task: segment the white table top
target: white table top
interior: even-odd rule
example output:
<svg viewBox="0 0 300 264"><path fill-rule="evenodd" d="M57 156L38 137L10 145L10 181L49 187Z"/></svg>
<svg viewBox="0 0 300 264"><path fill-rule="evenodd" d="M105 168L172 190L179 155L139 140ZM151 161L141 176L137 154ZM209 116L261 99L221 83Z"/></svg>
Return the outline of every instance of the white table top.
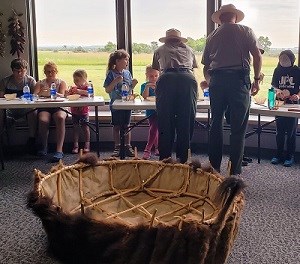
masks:
<svg viewBox="0 0 300 264"><path fill-rule="evenodd" d="M116 110L155 110L156 108L156 106L155 101L144 99L146 100L134 99L136 100L125 101L117 100L113 102L112 108ZM200 109L210 109L210 106L209 101L198 101L197 104L197 108Z"/></svg>
<svg viewBox="0 0 300 264"><path fill-rule="evenodd" d="M293 117L300 118L300 105L298 104L286 104L280 107L276 110L269 110L267 106L265 105L258 105L254 103L253 102L250 109L250 113L253 114L259 114L265 116L272 116L272 117L276 116Z"/></svg>
<svg viewBox="0 0 300 264"><path fill-rule="evenodd" d="M300 105L296 104L287 104L280 107L276 110L269 110L266 105L258 105L252 102L250 112L252 114L267 116L272 116L270 117L278 116L295 117L300 118ZM120 110L155 110L156 106L155 101L143 100L138 99L133 101L134 100L126 101L117 100L112 104L113 109ZM202 109L206 110L210 109L210 101L197 101L197 109Z"/></svg>
<svg viewBox="0 0 300 264"><path fill-rule="evenodd" d="M19 98L12 100L7 101L5 98L0 98L0 109L7 109L28 108L50 108L63 107L67 107L94 106L100 106L105 104L104 98L100 96L96 96L93 98L81 97L77 100L71 101L66 98L57 98L56 100L52 100L48 98L46 99L38 99L38 100L31 103L27 103L23 101Z"/></svg>

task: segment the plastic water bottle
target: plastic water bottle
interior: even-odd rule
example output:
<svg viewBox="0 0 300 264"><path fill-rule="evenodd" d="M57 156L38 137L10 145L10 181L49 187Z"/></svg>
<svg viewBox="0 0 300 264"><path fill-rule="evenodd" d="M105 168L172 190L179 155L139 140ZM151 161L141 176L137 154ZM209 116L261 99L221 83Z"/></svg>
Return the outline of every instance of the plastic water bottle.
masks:
<svg viewBox="0 0 300 264"><path fill-rule="evenodd" d="M275 91L274 87L271 87L268 91L268 107L270 110L274 109L275 105L276 94Z"/></svg>
<svg viewBox="0 0 300 264"><path fill-rule="evenodd" d="M56 99L57 97L57 92L56 85L53 81L50 88L50 98L52 99Z"/></svg>
<svg viewBox="0 0 300 264"><path fill-rule="evenodd" d="M28 84L24 84L26 85L23 87L23 100L27 102L29 102L31 100L30 87L29 88Z"/></svg>
<svg viewBox="0 0 300 264"><path fill-rule="evenodd" d="M123 101L127 101L129 93L129 86L125 83L123 83L121 89L122 102Z"/></svg>
<svg viewBox="0 0 300 264"><path fill-rule="evenodd" d="M88 82L87 95L88 93L88 98L93 98L94 96L94 92L93 85L91 81Z"/></svg>
<svg viewBox="0 0 300 264"><path fill-rule="evenodd" d="M205 88L203 91L204 100L207 101L210 99L209 96L209 88Z"/></svg>

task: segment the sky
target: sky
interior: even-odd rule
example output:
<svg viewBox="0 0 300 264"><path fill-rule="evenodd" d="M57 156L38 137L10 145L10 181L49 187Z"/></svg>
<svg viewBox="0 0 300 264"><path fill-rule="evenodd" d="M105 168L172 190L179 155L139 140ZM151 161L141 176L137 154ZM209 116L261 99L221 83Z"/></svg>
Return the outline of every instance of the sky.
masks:
<svg viewBox="0 0 300 264"><path fill-rule="evenodd" d="M78 46L95 45L104 45L110 41L116 44L115 1L111 0L87 0L83 1L75 0L36 0L37 32L38 46L65 45L74 45ZM206 0L174 0L170 1L154 0L149 1L141 0L131 0L132 11L132 38L134 43L144 43L149 44L153 41L158 41L159 38L165 35L165 31L170 28L177 28L182 32L182 36L198 39L206 35ZM299 46L299 34L300 6L299 0L223 0L223 4L231 3L241 10L245 13L245 19L240 23L251 27L257 36L269 37L273 48L291 48Z"/></svg>

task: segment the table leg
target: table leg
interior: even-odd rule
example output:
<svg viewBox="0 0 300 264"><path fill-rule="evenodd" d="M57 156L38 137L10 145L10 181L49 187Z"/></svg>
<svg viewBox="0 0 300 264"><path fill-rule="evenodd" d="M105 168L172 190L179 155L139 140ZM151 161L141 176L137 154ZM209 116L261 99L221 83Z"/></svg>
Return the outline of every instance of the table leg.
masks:
<svg viewBox="0 0 300 264"><path fill-rule="evenodd" d="M1 167L3 171L4 169L4 163L3 148L3 140L2 136L3 136L1 132L0 138L1 136L0 141L0 153Z"/></svg>
<svg viewBox="0 0 300 264"><path fill-rule="evenodd" d="M125 126L123 123L120 127L120 159L123 160L125 159Z"/></svg>
<svg viewBox="0 0 300 264"><path fill-rule="evenodd" d="M207 126L207 134L208 142L209 142L210 128L210 109L208 109L208 113Z"/></svg>
<svg viewBox="0 0 300 264"><path fill-rule="evenodd" d="M100 157L100 142L99 127L99 123L98 110L98 106L95 106L95 117L96 125L95 130L96 138L97 156Z"/></svg>
<svg viewBox="0 0 300 264"><path fill-rule="evenodd" d="M261 116L262 115L258 114L258 128L257 132L258 138L258 144L257 148L258 146L257 153L258 163L260 163L261 159L261 128L262 130L261 125Z"/></svg>

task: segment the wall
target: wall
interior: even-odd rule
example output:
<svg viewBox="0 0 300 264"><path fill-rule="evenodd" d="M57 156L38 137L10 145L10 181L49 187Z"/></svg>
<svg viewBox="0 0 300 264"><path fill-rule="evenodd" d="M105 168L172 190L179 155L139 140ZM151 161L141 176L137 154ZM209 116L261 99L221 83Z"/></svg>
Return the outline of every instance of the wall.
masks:
<svg viewBox="0 0 300 264"><path fill-rule="evenodd" d="M0 79L10 74L11 74L10 63L14 58L17 58L17 55L12 56L10 53L11 48L10 47L10 38L8 35L8 27L9 23L8 20L13 14L12 8L15 9L18 14L23 13L23 14L20 18L21 21L25 28L25 36L28 36L27 35L28 31L27 26L26 20L27 22L26 4L26 0L1 0L0 12L4 15L0 16L0 20L2 24L3 31L6 36L6 42L5 46L6 46L4 57L3 59L0 55L0 66L1 64L0 73ZM20 55L24 59L28 61L29 59L28 39L26 38L26 43L24 49L25 47L24 53Z"/></svg>
<svg viewBox="0 0 300 264"><path fill-rule="evenodd" d="M9 129L7 133L4 134L4 142L9 145L23 145L26 143L28 136L28 128L25 120L19 120L16 125ZM110 125L110 121L107 116L100 114L99 118L100 125L99 129L100 135L100 142L113 142L112 126ZM261 133L261 147L264 149L276 149L275 128L275 123L273 123L264 128L269 129L269 133ZM146 143L148 135L148 126L145 124L135 127L132 131L132 141L135 142ZM204 144L208 142L208 130L196 125L192 142L194 144ZM70 116L67 121L66 130L65 143L69 143L73 142L72 129L72 124ZM257 134L254 134L246 139L246 147L257 148ZM250 118L247 130L249 132L257 129L257 116L250 116ZM225 125L224 132L224 145L229 145L230 135L229 127ZM55 143L55 131L54 127L51 127L50 132L49 143ZM296 151L300 153L300 138L298 132ZM274 120L271 118L263 117L262 124ZM91 131L91 141L96 142L95 134ZM299 122L298 130L300 133L300 120ZM91 115L91 122L95 121ZM205 123L206 119L200 121ZM136 120L132 122L138 121Z"/></svg>

